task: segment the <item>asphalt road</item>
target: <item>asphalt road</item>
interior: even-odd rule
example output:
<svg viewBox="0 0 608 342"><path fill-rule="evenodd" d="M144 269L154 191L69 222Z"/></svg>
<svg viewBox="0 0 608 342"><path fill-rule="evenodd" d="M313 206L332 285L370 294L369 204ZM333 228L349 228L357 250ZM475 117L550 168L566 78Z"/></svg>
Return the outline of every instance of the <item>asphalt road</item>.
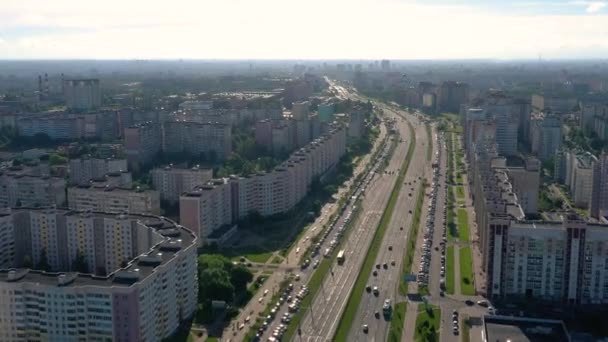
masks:
<svg viewBox="0 0 608 342"><path fill-rule="evenodd" d="M326 341L332 338L361 266L366 256L362 251L367 251L381 216L396 180L398 171L406 155L410 140L408 124L397 119L396 126L404 142L398 144L386 170L392 174L378 174L368 187L362 202L363 210L359 219L340 248L346 250L346 260L343 265L333 267L334 275L326 277L323 283L322 290L318 293L301 324L302 336L302 341Z"/></svg>
<svg viewBox="0 0 608 342"><path fill-rule="evenodd" d="M404 255L406 251L407 237L410 232L413 214L422 181L418 178L431 173L431 162L426 159L428 139L425 127L418 119L411 115L401 112L414 127L416 136L416 144L413 157L410 164L394 210L374 265L380 265L377 276L371 275L367 282L372 288L377 286L379 290L378 297L372 293L364 292L347 341L386 341L390 323L390 317L385 318L382 312L382 306L385 299L390 299L393 307L396 301L402 301L398 293L399 284L403 281L401 272ZM368 325L368 333L364 333L362 328L364 324ZM375 311L379 311L379 318L375 318ZM383 268L384 263L388 264L388 269ZM395 260L395 266L390 265Z"/></svg>

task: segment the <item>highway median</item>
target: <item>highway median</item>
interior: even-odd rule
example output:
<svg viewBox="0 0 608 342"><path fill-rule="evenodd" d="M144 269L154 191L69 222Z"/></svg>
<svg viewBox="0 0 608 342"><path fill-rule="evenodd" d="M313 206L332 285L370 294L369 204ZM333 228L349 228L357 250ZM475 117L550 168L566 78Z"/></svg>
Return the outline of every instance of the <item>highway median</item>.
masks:
<svg viewBox="0 0 608 342"><path fill-rule="evenodd" d="M354 286L351 292L345 309L341 318L333 340L336 341L347 341L349 333L351 328L369 277L371 273L385 233L389 224L395 207L408 169L416 146L416 140L415 131L412 125L408 121L408 125L411 136L407 153L390 196L387 204L366 255L367 255L358 275Z"/></svg>

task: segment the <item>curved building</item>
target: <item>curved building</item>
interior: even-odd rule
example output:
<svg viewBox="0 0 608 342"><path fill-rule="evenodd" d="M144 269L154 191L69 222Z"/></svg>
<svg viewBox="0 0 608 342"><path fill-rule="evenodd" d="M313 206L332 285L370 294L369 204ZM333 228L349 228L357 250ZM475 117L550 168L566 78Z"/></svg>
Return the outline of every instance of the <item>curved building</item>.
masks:
<svg viewBox="0 0 608 342"><path fill-rule="evenodd" d="M0 341L159 341L175 332L181 322L192 316L196 309L198 288L197 281L197 238L191 231L164 217L144 215L129 215L47 209L16 209L0 214L0 234L4 250L0 259Z"/></svg>

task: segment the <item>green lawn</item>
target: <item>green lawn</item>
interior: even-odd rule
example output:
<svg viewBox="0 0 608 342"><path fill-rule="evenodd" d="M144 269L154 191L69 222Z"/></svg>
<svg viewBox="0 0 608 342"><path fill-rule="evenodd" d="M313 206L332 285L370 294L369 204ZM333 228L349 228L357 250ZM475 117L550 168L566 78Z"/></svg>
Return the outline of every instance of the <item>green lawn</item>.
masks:
<svg viewBox="0 0 608 342"><path fill-rule="evenodd" d="M272 255L272 252L268 252L266 253L252 254L248 254L244 256L247 259L252 262L261 263L265 263L269 260Z"/></svg>
<svg viewBox="0 0 608 342"><path fill-rule="evenodd" d="M271 264L280 264L283 260L284 259L279 256L275 256L272 260Z"/></svg>
<svg viewBox="0 0 608 342"><path fill-rule="evenodd" d="M470 340L470 329L468 317L467 315L462 315L461 324L460 322L461 330L462 342L469 342Z"/></svg>
<svg viewBox="0 0 608 342"><path fill-rule="evenodd" d="M461 292L464 295L475 295L474 276L473 272L472 255L470 247L462 247L459 251L460 276Z"/></svg>
<svg viewBox="0 0 608 342"><path fill-rule="evenodd" d="M391 193L386 207L383 213L369 248L366 254L365 260L358 274L357 279L352 290L338 326L335 334L334 341L347 341L349 332L358 309L363 294L380 248L382 243L383 237L392 217L393 211L400 193L407 170L412 159L416 143L415 140L415 134L413 126L408 122L409 129L412 137L410 141L406 157L402 164L401 168Z"/></svg>
<svg viewBox="0 0 608 342"><path fill-rule="evenodd" d="M454 245L449 245L446 250L446 292L449 294L455 294L455 279L454 256Z"/></svg>
<svg viewBox="0 0 608 342"><path fill-rule="evenodd" d="M424 200L424 194L425 188L421 185L419 189L417 200L411 227L410 232L407 237L406 252L404 256L404 260L402 268L402 278L407 274L412 273L412 266L415 254L417 237L420 225L421 213ZM400 293L403 295L407 295L408 291L408 286L406 282L401 282L399 288Z"/></svg>
<svg viewBox="0 0 608 342"><path fill-rule="evenodd" d="M469 226L468 221L468 213L465 209L459 208L458 211L458 232L459 240L462 242L468 242L470 238Z"/></svg>
<svg viewBox="0 0 608 342"><path fill-rule="evenodd" d="M407 309L407 302L401 302L395 304L391 319L389 332L388 339L389 342L400 342L403 331L405 318Z"/></svg>
<svg viewBox="0 0 608 342"><path fill-rule="evenodd" d="M414 341L429 342L435 342L440 341L440 336L439 331L440 327L441 311L437 306L420 304L418 308L418 315L416 319L416 328L414 336Z"/></svg>
<svg viewBox="0 0 608 342"><path fill-rule="evenodd" d="M459 199L463 199L465 196L464 190L463 186L457 186L456 189L456 197Z"/></svg>

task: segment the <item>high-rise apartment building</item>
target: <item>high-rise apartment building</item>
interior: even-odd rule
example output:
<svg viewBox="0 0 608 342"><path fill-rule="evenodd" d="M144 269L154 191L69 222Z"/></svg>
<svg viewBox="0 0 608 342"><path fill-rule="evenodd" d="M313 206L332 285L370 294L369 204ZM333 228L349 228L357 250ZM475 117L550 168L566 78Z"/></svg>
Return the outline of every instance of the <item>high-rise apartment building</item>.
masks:
<svg viewBox="0 0 608 342"><path fill-rule="evenodd" d="M305 147L293 153L288 160L269 172L263 172L245 177L232 177L228 179L213 180L202 186L183 194L180 198L180 220L183 225L198 233L201 238L201 244L214 231L226 225L232 224L254 212L264 216L268 216L284 213L290 210L305 197L313 179L321 176L339 161L346 150L346 129L341 126L334 126L331 131L312 142Z"/></svg>
<svg viewBox="0 0 608 342"><path fill-rule="evenodd" d="M49 341L95 340L100 341L160 341L173 334L181 323L193 315L197 306L197 238L191 231L164 217L136 215L113 215L105 213L77 212L45 208L41 209L19 209L0 216L0 229L12 231L11 242L15 251L0 267L0 341L42 340ZM23 265L28 258L34 265Z"/></svg>
<svg viewBox="0 0 608 342"><path fill-rule="evenodd" d="M608 216L608 154L602 153L599 157L593 168L593 176L592 191L590 203L590 216L596 218Z"/></svg>
<svg viewBox="0 0 608 342"><path fill-rule="evenodd" d="M87 184L92 179L100 179L109 173L127 171L127 160L123 159L105 158L107 159L95 158L79 158L75 159L71 159L69 163L70 171L70 184Z"/></svg>
<svg viewBox="0 0 608 342"><path fill-rule="evenodd" d="M66 199L65 190L66 186L66 182L63 178L46 176L35 175L28 172L27 168L17 166L1 171L0 172L0 207L29 207L50 206L54 205L59 206L65 205Z"/></svg>
<svg viewBox="0 0 608 342"><path fill-rule="evenodd" d="M184 152L193 155L197 155L204 154L209 160L224 160L228 158L232 150L231 129L231 125L216 123L203 123L183 121L168 121L163 126L164 131L163 138L163 150L168 153L180 153Z"/></svg>
<svg viewBox="0 0 608 342"><path fill-rule="evenodd" d="M118 187L114 187L104 183L94 183L89 185L82 185L68 188L68 208L75 210L88 210L112 213L124 213L160 215L160 196L158 191L152 190L131 190Z"/></svg>
<svg viewBox="0 0 608 342"><path fill-rule="evenodd" d="M451 81L447 81L442 83L439 89L438 101L440 110L444 112L459 113L460 111L460 106L467 103L468 99L468 86L466 83Z"/></svg>
<svg viewBox="0 0 608 342"><path fill-rule="evenodd" d="M76 79L72 80L63 80L63 87L64 95L67 107L74 110L91 110L99 108L101 105L101 94L100 83L98 79Z"/></svg>
<svg viewBox="0 0 608 342"><path fill-rule="evenodd" d="M532 152L536 154L541 161L545 161L555 156L556 152L561 148L562 140L561 122L557 116L549 114L541 115L532 120L530 135Z"/></svg>
<svg viewBox="0 0 608 342"><path fill-rule="evenodd" d="M197 186L202 186L212 179L213 175L213 169L202 169L198 167L188 168L179 168L171 166L167 166L162 168L155 168L150 172L154 188L160 193L160 198L171 203L178 203L181 194L192 190Z"/></svg>
<svg viewBox="0 0 608 342"><path fill-rule="evenodd" d="M161 151L162 143L162 139L161 130L159 124L151 122L145 122L125 128L124 136L125 146L125 151L129 164L135 166L149 163Z"/></svg>

